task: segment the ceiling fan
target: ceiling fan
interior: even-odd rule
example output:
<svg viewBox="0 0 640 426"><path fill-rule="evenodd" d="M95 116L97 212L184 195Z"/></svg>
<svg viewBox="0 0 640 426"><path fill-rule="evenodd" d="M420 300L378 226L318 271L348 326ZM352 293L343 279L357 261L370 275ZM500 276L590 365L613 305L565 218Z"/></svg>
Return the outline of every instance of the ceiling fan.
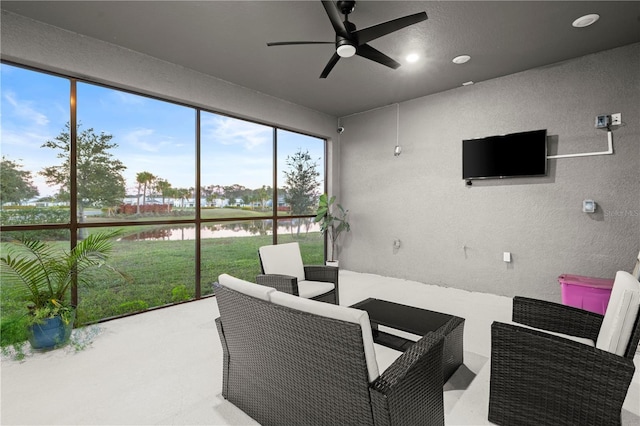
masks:
<svg viewBox="0 0 640 426"><path fill-rule="evenodd" d="M335 2L330 0L323 0L322 3L336 33L335 41L304 41L270 42L266 46L321 44L335 44L336 50L319 77L325 79L340 59L357 55L394 69L401 67L399 63L367 44L370 41L427 19L426 12L418 13L399 18L356 31L356 26L348 18L350 13L354 10L356 1L339 1ZM340 13L345 16L343 22Z"/></svg>

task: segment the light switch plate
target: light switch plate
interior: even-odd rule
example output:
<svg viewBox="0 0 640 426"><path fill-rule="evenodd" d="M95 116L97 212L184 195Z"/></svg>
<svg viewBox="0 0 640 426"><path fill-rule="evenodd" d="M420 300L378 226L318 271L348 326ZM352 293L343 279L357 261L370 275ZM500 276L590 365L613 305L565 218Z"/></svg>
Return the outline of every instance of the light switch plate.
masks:
<svg viewBox="0 0 640 426"><path fill-rule="evenodd" d="M597 205L594 200L584 200L583 203L583 212L588 213L594 213L596 209Z"/></svg>

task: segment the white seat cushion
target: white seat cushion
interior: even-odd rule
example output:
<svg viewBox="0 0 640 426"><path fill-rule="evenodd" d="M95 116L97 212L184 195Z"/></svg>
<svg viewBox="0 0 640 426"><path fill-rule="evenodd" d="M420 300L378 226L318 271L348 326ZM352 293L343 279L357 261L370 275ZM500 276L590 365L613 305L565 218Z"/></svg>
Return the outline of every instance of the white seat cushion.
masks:
<svg viewBox="0 0 640 426"><path fill-rule="evenodd" d="M374 348L378 369L381 374L383 372L393 364L393 362L402 355L402 352L376 343L374 344Z"/></svg>
<svg viewBox="0 0 640 426"><path fill-rule="evenodd" d="M609 302L596 343L597 348L604 350L623 356L627 348L640 307L640 283L630 273L623 271L618 271L615 278L611 295Z"/></svg>
<svg viewBox="0 0 640 426"><path fill-rule="evenodd" d="M258 298L266 301L270 301L270 294L276 291L274 288L250 282L225 274L221 274L218 278L218 282L222 285L228 288L250 296Z"/></svg>
<svg viewBox="0 0 640 426"><path fill-rule="evenodd" d="M523 328L535 330L548 334L564 338L593 347L596 345L593 340L586 338L559 333L546 330L533 327L524 324L516 323L512 323Z"/></svg>
<svg viewBox="0 0 640 426"><path fill-rule="evenodd" d="M312 298L327 293L335 288L335 284L328 282L324 282L304 280L302 281L298 281L299 296L305 298Z"/></svg>
<svg viewBox="0 0 640 426"><path fill-rule="evenodd" d="M302 282L305 278L304 267L298 243L292 243L264 246L259 248L259 254L265 274L276 274L293 276Z"/></svg>
<svg viewBox="0 0 640 426"><path fill-rule="evenodd" d="M348 322L361 325L365 358L366 362L369 380L371 382L379 376L379 372L374 347L372 332L368 312L352 308L307 299L278 291L270 293L272 303L316 315Z"/></svg>

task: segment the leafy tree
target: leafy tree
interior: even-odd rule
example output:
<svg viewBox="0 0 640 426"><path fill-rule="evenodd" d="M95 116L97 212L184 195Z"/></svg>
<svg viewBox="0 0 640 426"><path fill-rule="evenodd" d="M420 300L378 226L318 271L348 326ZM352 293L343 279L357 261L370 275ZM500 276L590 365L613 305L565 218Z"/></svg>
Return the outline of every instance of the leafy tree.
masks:
<svg viewBox="0 0 640 426"><path fill-rule="evenodd" d="M224 187L220 185L210 185L203 189L202 195L203 194L207 202L215 206L216 206L216 199L224 199L223 197L224 191Z"/></svg>
<svg viewBox="0 0 640 426"><path fill-rule="evenodd" d="M313 161L307 150L304 153L301 149L291 156L287 156L286 163L290 170L284 171L285 179L285 202L290 205L292 215L302 215L312 213L316 206L319 195L320 195L318 190L320 183L317 179L320 174L317 170L317 162Z"/></svg>
<svg viewBox="0 0 640 426"><path fill-rule="evenodd" d="M229 203L230 206L236 206L237 204L236 199L243 199L244 195L249 191L246 187L238 184L232 184L234 185L224 187L224 194Z"/></svg>
<svg viewBox="0 0 640 426"><path fill-rule="evenodd" d="M22 170L22 165L16 162L10 160L3 156L0 165L0 205L9 202L20 204L23 200L27 200L40 194L32 182L32 176L30 171Z"/></svg>
<svg viewBox="0 0 640 426"><path fill-rule="evenodd" d="M273 192L270 186L263 185L262 187L257 189L253 191L255 197L260 203L262 210L266 209L265 208L266 202L272 194Z"/></svg>
<svg viewBox="0 0 640 426"><path fill-rule="evenodd" d="M114 136L103 132L97 135L92 128L80 131L81 124L78 124L76 149L77 153L76 163L77 175L77 195L79 215L82 219L85 206L93 205L99 207L108 207L120 204L125 196L125 180L122 174L126 167L122 162L114 157L110 150L118 147L117 143L110 142ZM57 198L66 201L70 200L71 174L71 160L70 155L71 149L70 124L66 123L65 127L54 140L47 141L41 146L58 150L57 158L63 160L60 165L44 168L40 173L46 180L49 185L60 185L60 190Z"/></svg>
<svg viewBox="0 0 640 426"><path fill-rule="evenodd" d="M317 170L317 163L313 161L307 150L304 153L301 149L291 156L287 156L286 163L290 170L284 171L285 179L285 191L284 200L291 208L291 215L302 215L312 213L317 203L319 194L318 190L320 183L317 179L320 174ZM302 220L297 220L297 227L296 236L300 235Z"/></svg>

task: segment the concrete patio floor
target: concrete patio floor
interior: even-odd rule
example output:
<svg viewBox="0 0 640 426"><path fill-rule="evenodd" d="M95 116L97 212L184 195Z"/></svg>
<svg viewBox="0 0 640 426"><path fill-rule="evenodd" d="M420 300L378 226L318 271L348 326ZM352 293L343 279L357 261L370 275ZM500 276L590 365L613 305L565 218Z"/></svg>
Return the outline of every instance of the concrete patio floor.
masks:
<svg viewBox="0 0 640 426"><path fill-rule="evenodd" d="M251 425L258 424L221 396L222 368L222 352L214 321L218 314L215 297L112 321L95 326L91 345L77 352L71 347L50 352L30 355L24 362L3 358L1 365L1 424L8 425ZM350 305L370 296L447 313L465 318L465 363L444 387L446 425L487 425L489 382L490 326L493 321L510 322L511 298L427 285L415 282L347 271L340 271L340 300L342 305ZM634 360L637 368L622 413L623 425L640 425L640 354Z"/></svg>

